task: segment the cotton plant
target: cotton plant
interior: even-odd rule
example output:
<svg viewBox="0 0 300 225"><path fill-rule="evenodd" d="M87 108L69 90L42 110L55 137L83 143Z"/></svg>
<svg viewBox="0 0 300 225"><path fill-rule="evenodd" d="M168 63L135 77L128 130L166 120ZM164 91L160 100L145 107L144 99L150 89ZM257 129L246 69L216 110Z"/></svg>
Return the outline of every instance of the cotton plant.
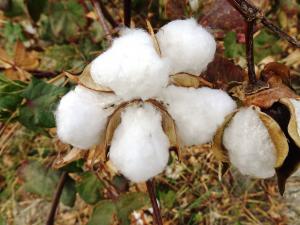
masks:
<svg viewBox="0 0 300 225"><path fill-rule="evenodd" d="M216 42L211 34L193 19L173 21L160 28L156 35L152 35L141 29L124 29L118 38L114 39L110 48L100 55L88 66L80 77L78 86L63 97L55 113L57 124L58 137L64 142L83 149L88 149L98 144L103 145L105 150L108 150L108 158L118 171L133 182L145 182L165 170L169 160L169 151L174 149L178 153L181 148L186 145L199 145L211 142L217 129L221 126L226 116L236 110L236 104L226 92L208 87L201 80L199 76L213 59L216 49Z"/></svg>

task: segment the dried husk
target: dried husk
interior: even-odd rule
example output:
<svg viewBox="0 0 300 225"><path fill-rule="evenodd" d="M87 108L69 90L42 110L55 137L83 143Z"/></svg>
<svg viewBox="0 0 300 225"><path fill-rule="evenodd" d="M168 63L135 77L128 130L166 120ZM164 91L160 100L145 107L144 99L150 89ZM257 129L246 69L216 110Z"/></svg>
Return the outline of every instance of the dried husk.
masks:
<svg viewBox="0 0 300 225"><path fill-rule="evenodd" d="M86 150L82 150L77 148L73 148L64 156L58 156L55 160L52 166L53 168L58 169L63 167L71 163L80 159L84 158L87 153L87 151Z"/></svg>
<svg viewBox="0 0 300 225"><path fill-rule="evenodd" d="M224 163L228 163L230 162L227 149L224 147L223 142L223 137L224 131L234 116L237 112L237 111L226 116L226 117L222 125L218 128L214 137L212 145L212 149L213 153L217 159L218 160Z"/></svg>
<svg viewBox="0 0 300 225"><path fill-rule="evenodd" d="M82 73L79 77L79 79L78 83L83 86L89 89L96 91L108 93L113 93L113 91L109 88L98 84L94 82L94 81L91 76L90 70L91 68L91 64L88 64L85 68Z"/></svg>
<svg viewBox="0 0 300 225"><path fill-rule="evenodd" d="M286 158L288 154L288 150L289 148L288 144L287 139L284 134L280 127L274 119L266 114L260 111L258 107L253 107L258 113L259 117L264 124L267 129L271 139L275 147L276 151L276 158L275 169L281 166ZM226 117L224 122L221 127L219 127L214 137L213 142L212 149L215 156L219 161L226 163L230 162L229 160L228 151L223 144L223 137L224 131L230 122L238 111L237 111L230 114Z"/></svg>
<svg viewBox="0 0 300 225"><path fill-rule="evenodd" d="M170 78L170 83L176 86L190 88L190 87L194 88L207 87L213 88L213 84L198 76L186 73L177 73L179 74L171 75Z"/></svg>
<svg viewBox="0 0 300 225"><path fill-rule="evenodd" d="M290 113L290 118L288 126L288 132L291 138L294 140L298 147L300 147L300 137L299 135L296 114L294 106L290 100L289 98L283 98L282 100L281 98L279 102L286 106L288 109ZM298 100L300 99L295 99Z"/></svg>

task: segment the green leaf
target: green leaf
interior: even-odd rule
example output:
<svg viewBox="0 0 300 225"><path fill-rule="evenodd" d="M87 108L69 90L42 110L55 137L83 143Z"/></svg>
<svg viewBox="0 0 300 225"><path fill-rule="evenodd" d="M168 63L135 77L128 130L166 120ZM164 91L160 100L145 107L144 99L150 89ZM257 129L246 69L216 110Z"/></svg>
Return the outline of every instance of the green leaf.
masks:
<svg viewBox="0 0 300 225"><path fill-rule="evenodd" d="M42 197L46 197L51 198L54 190L55 190L59 179L59 175L58 171L55 171L51 169L47 169L40 164L40 163L36 161L32 161L34 162L31 162L23 168L21 172L22 172L23 178L25 180L24 187L27 192L33 193L41 196Z"/></svg>
<svg viewBox="0 0 300 225"><path fill-rule="evenodd" d="M42 57L40 68L43 70L49 71L53 71L53 70L57 71L68 70L76 68L82 68L86 64L84 59L77 49L71 45L55 45L46 49L45 53Z"/></svg>
<svg viewBox="0 0 300 225"><path fill-rule="evenodd" d="M76 197L76 192L75 181L68 176L66 182L60 199L63 204L70 207L73 207L75 203Z"/></svg>
<svg viewBox="0 0 300 225"><path fill-rule="evenodd" d="M14 23L10 21L8 21L8 22L4 24L3 32L0 28L1 35L2 33L5 41L5 48L7 52L11 55L13 54L13 48L17 40L18 41L25 41L26 39L23 33L23 32L22 28L20 24Z"/></svg>
<svg viewBox="0 0 300 225"><path fill-rule="evenodd" d="M23 96L26 100L26 104L20 108L18 120L27 128L38 132L42 131L42 128L48 128L55 127L55 120L53 112L54 112L57 103L61 96L65 94L67 90L66 88L60 87L53 85L45 83L44 81L33 78L31 82L28 86L24 91Z"/></svg>
<svg viewBox="0 0 300 225"><path fill-rule="evenodd" d="M104 184L93 174L89 172L83 173L82 180L78 183L76 188L80 196L86 203L90 204L94 204L98 202L102 197L102 193L104 188Z"/></svg>
<svg viewBox="0 0 300 225"><path fill-rule="evenodd" d="M274 35L270 33L265 30L261 30L261 31L254 39L254 47L255 63L257 63L259 62L266 57L271 55L275 55L282 52L282 50L278 43L279 38L278 38Z"/></svg>
<svg viewBox="0 0 300 225"><path fill-rule="evenodd" d="M25 9L24 0L11 0L9 4L8 10L5 11L5 15L8 16L12 17L19 16L23 15L25 13Z"/></svg>
<svg viewBox="0 0 300 225"><path fill-rule="evenodd" d="M132 192L134 193L130 193L123 195L122 194L116 203L116 204L118 212L117 216L121 225L129 225L130 223L129 218L129 214L135 210L137 210L149 204L149 198L147 194L146 193L136 192Z"/></svg>
<svg viewBox="0 0 300 225"><path fill-rule="evenodd" d="M237 39L236 34L235 32L228 32L225 37L224 40L225 56L230 58L234 58L242 56L244 56L245 52L244 47L243 45L237 43Z"/></svg>
<svg viewBox="0 0 300 225"><path fill-rule="evenodd" d="M170 190L166 191L160 191L159 193L159 197L162 202L164 207L166 208L170 208L170 210L173 206L176 200L176 193L174 191Z"/></svg>
<svg viewBox="0 0 300 225"><path fill-rule="evenodd" d="M63 36L64 38L68 39L77 35L78 35L78 31L85 26L86 22L84 9L83 9L82 5L78 3L74 0L70 0L68 1L64 1L54 2L49 5L49 16L51 27L53 34L57 37Z"/></svg>
<svg viewBox="0 0 300 225"><path fill-rule="evenodd" d="M29 14L34 21L37 22L40 18L41 14L43 11L47 3L47 0L27 0L26 3Z"/></svg>
<svg viewBox="0 0 300 225"><path fill-rule="evenodd" d="M102 200L94 207L93 212L88 223L88 225L100 225L98 224L105 225L109 225L113 224L114 218L117 214L117 209L114 203L110 200Z"/></svg>
<svg viewBox="0 0 300 225"><path fill-rule="evenodd" d="M114 219L118 219L120 225L130 225L129 217L130 213L143 207L149 204L149 199L147 193L140 193L134 192L119 196L118 200L111 201L113 200L103 200L97 203L94 208L93 212L88 225L111 225L114 221Z"/></svg>
<svg viewBox="0 0 300 225"><path fill-rule="evenodd" d="M20 81L14 81L7 79L4 75L0 75L0 121L5 121L9 119L11 119L12 114L16 111L18 107L20 107L22 100L23 99L22 94L26 86L26 84Z"/></svg>
<svg viewBox="0 0 300 225"><path fill-rule="evenodd" d="M6 219L2 216L0 214L0 225L6 225L7 223L6 224Z"/></svg>

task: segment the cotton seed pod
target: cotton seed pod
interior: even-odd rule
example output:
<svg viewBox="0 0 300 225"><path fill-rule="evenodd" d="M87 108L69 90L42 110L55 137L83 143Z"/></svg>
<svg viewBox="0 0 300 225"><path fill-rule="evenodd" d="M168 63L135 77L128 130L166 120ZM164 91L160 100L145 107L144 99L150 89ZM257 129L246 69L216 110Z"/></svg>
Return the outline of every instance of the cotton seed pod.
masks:
<svg viewBox="0 0 300 225"><path fill-rule="evenodd" d="M170 150L175 151L179 159L180 159L180 146L178 138L174 120L173 119L167 111L162 104L155 100L151 99L150 99L146 101L147 104L151 104L154 108L160 112L162 119L162 127L169 140L170 144ZM116 108L109 118L108 121L106 128L104 142L104 149L106 150L106 154L107 154L111 146L111 145L113 138L114 133L117 127L120 125L121 121L121 116L125 109L130 106L133 105L140 104L144 103L140 100L134 100L132 101L123 103Z"/></svg>
<svg viewBox="0 0 300 225"><path fill-rule="evenodd" d="M114 132L109 153L109 158L114 166L127 178L134 182L143 182L150 179L163 171L168 163L169 155L169 148L170 144L167 136L164 132L162 126L162 118L160 112L148 103L141 104L143 105L135 104L127 107L121 114L121 122Z"/></svg>
<svg viewBox="0 0 300 225"><path fill-rule="evenodd" d="M91 64L91 77L99 85L107 87L114 91L115 94L125 100L140 99L147 99L157 97L163 88L168 85L169 65L169 61L166 59L159 56L155 48L151 36L146 32L140 29L124 29L119 38L114 39L111 47L96 58Z"/></svg>
<svg viewBox="0 0 300 225"><path fill-rule="evenodd" d="M288 153L288 143L286 138L276 121L266 114L262 112L256 107L249 107L245 108L242 108L228 116L225 120L223 124L218 130L213 141L213 151L215 155L220 161L227 162L231 162L242 174L260 178L265 178L272 177L275 173L275 169L282 165Z"/></svg>
<svg viewBox="0 0 300 225"><path fill-rule="evenodd" d="M183 72L198 75L205 70L208 64L214 59L214 55L216 50L216 43L213 36L204 28L200 25L197 22L194 18L183 20L174 20L160 28L156 35L161 51L162 57L166 57L170 60L171 74L174 74Z"/></svg>
<svg viewBox="0 0 300 225"><path fill-rule="evenodd" d="M60 140L81 149L87 149L99 143L103 134L108 117L113 111L113 105L119 102L121 100L113 94L101 93L90 90L82 86L77 86L76 88L65 95L60 102L55 113L57 129L57 133Z"/></svg>
<svg viewBox="0 0 300 225"><path fill-rule="evenodd" d="M166 103L166 108L174 120L177 128L180 141L184 145L198 145L207 143L211 141L217 129L223 122L226 116L236 109L236 104L227 93L221 90L212 89L207 87L197 88L186 88L169 85L164 91L161 97L164 103Z"/></svg>

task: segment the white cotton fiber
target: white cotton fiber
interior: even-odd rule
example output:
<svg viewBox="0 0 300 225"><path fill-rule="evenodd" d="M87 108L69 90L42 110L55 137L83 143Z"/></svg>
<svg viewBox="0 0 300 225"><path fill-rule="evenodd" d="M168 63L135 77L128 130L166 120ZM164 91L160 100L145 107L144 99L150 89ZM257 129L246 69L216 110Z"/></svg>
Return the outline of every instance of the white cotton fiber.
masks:
<svg viewBox="0 0 300 225"><path fill-rule="evenodd" d="M213 60L216 49L216 43L213 36L206 30L202 26L197 23L195 19L191 18L192 19L180 20L176 20L169 23L162 27L156 35L158 40L163 57L169 58L171 62L171 73L174 74L181 72L184 72L193 74L198 75L205 70L208 64Z"/></svg>
<svg viewBox="0 0 300 225"><path fill-rule="evenodd" d="M127 178L134 182L142 182L147 180L162 172L168 163L169 155L169 141L162 128L162 119L159 111L155 110L152 105L146 104L142 106L132 106L126 109L122 114L121 119L121 123L115 131L109 153L109 157L114 166Z"/></svg>
<svg viewBox="0 0 300 225"><path fill-rule="evenodd" d="M236 108L236 104L227 93L221 90L212 89L205 87L197 89L191 88L185 88L173 86L169 86L163 93L162 99L166 103L169 112L175 121L180 139L186 145L195 145L207 143L211 141L217 129L223 122L226 116Z"/></svg>
<svg viewBox="0 0 300 225"><path fill-rule="evenodd" d="M242 108L233 118L226 129L224 130L223 143L228 152L231 163L243 174L252 176L258 178L266 178L271 177L275 174L276 150L267 129L259 117L258 113L253 108Z"/></svg>
<svg viewBox="0 0 300 225"><path fill-rule="evenodd" d="M78 86L65 95L61 100L55 113L58 136L61 141L82 149L87 149L95 144L98 144L107 121L107 117L112 113L113 109L111 105L119 101L115 95L111 94L101 93L90 90L81 86Z"/></svg>
<svg viewBox="0 0 300 225"><path fill-rule="evenodd" d="M155 50L151 36L143 30L133 29L126 29L119 38L115 39L111 48L99 56L92 62L91 69L91 73L92 77L96 83L109 87L119 96L126 100L137 98L145 99L157 96L161 89L167 85L169 72L169 64L167 60L160 57Z"/></svg>
<svg viewBox="0 0 300 225"><path fill-rule="evenodd" d="M294 107L295 111L297 126L298 133L300 136L300 102L299 100L291 99L290 100Z"/></svg>

